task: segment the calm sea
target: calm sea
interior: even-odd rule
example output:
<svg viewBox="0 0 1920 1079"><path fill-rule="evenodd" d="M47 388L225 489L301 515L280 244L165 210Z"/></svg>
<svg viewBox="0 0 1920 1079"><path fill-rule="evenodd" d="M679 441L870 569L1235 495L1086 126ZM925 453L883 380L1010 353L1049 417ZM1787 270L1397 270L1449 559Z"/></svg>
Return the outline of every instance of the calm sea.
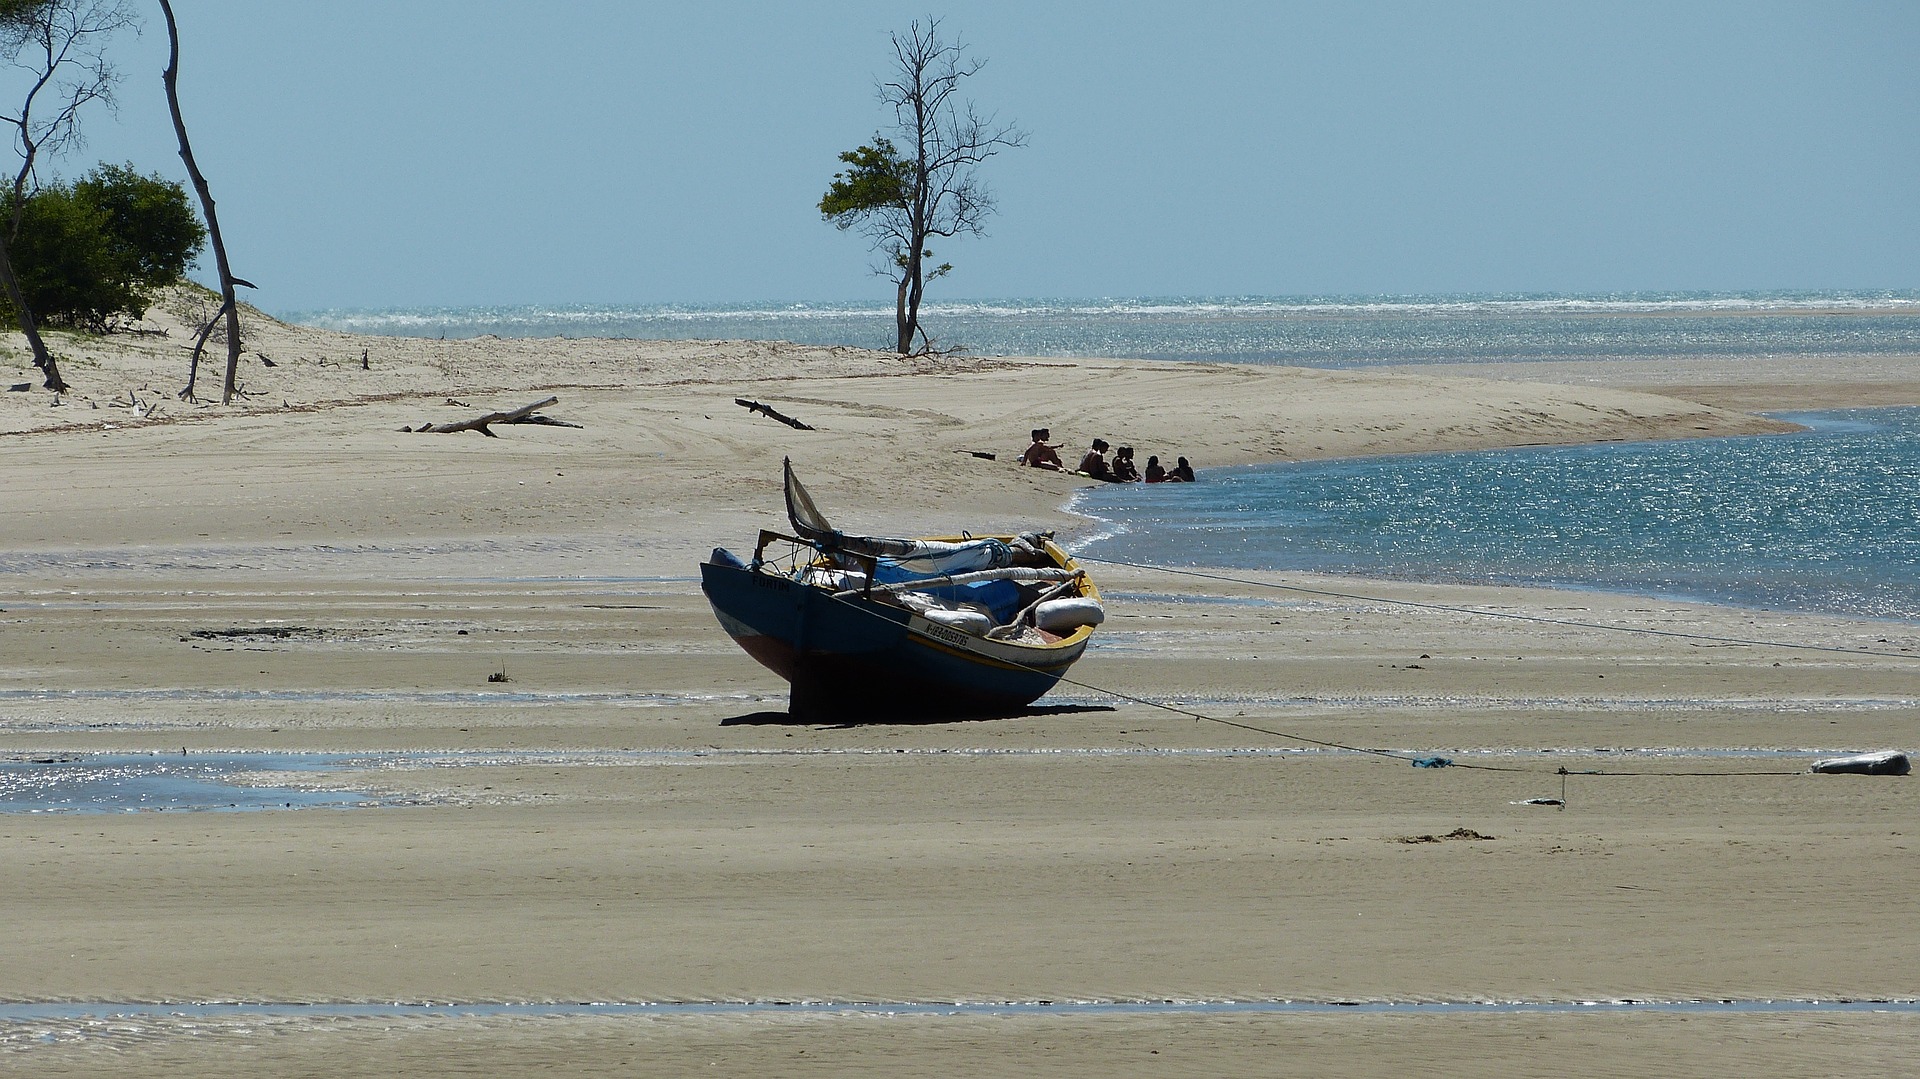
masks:
<svg viewBox="0 0 1920 1079"><path fill-rule="evenodd" d="M1781 414L1812 429L1784 435L1445 454L1204 470L1196 485L1109 485L1079 497L1074 508L1109 522L1111 532L1085 549L1090 555L1163 564L1306 570L1433 581L1510 583L1598 589L1784 610L1810 610L1920 622L1920 408Z"/></svg>
<svg viewBox="0 0 1920 1079"><path fill-rule="evenodd" d="M1076 508L1109 521L1112 533L1087 553L1136 561L1323 571L1426 580L1542 584L1691 598L1768 608L1819 610L1920 622L1920 410L1897 409L1793 415L1815 430L1801 435L1441 455L1238 469L1203 469L1198 485L1103 487L1080 498ZM1920 291L976 301L931 304L924 318L935 339L985 355L1113 356L1351 368L1387 364L1707 356L1827 357L1920 354ZM348 331L416 336L589 336L646 339L772 339L885 348L891 333L892 309L877 303L693 306L582 305L313 311L289 315L295 321Z"/></svg>
<svg viewBox="0 0 1920 1079"><path fill-rule="evenodd" d="M1104 356L1344 367L1384 364L1697 355L1866 355L1920 352L1920 291L1886 292L1678 293L1599 295L1500 295L1294 298L1233 297L1056 301L1034 300L945 302L923 308L924 322L937 343L959 345L978 355ZM886 348L892 343L893 311L887 304L570 305L306 311L287 314L290 321L350 332L429 337L603 337L645 339L745 339Z"/></svg>

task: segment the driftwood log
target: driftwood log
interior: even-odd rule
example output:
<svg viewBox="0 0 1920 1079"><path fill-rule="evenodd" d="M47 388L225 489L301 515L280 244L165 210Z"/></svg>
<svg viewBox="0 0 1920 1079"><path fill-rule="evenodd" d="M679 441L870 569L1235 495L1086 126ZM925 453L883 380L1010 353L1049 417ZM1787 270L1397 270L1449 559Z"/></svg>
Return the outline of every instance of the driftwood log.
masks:
<svg viewBox="0 0 1920 1079"><path fill-rule="evenodd" d="M405 429L417 433L449 433L476 430L488 437L499 437L489 429L491 424L534 424L578 428L584 426L536 414L538 410L559 401L556 395L513 410L494 412L468 420L444 424L428 423Z"/></svg>
<svg viewBox="0 0 1920 1079"><path fill-rule="evenodd" d="M816 429L803 422L788 416L765 404L741 398L736 398L735 403L753 412L765 415L795 429L811 431Z"/></svg>

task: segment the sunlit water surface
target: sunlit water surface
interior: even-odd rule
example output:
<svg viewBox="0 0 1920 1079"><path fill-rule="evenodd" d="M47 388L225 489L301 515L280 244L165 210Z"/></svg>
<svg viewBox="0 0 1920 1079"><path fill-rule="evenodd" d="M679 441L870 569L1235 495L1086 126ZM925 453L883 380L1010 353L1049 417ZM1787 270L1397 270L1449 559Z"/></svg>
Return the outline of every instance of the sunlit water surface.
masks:
<svg viewBox="0 0 1920 1079"><path fill-rule="evenodd" d="M1108 521L1109 534L1083 549L1093 556L1149 563L1311 571L1447 582L1485 582L1601 589L1774 609L1819 611L1920 623L1920 408L1784 414L1813 429L1799 434L1427 455L1205 470L1195 485L1110 485L1085 492L1074 508Z"/></svg>

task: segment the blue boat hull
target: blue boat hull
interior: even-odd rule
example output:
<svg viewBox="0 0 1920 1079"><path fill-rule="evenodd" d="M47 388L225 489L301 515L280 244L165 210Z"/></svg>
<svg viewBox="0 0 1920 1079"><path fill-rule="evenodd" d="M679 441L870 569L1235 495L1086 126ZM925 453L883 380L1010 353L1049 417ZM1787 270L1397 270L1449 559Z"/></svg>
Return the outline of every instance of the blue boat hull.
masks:
<svg viewBox="0 0 1920 1079"><path fill-rule="evenodd" d="M1048 692L1085 649L1088 634L1080 633L1049 646L985 640L924 619L905 609L852 596L844 598L780 575L709 561L701 565L702 587L723 627L751 656L790 682L790 713L815 719L879 713L894 717L1013 714Z"/></svg>

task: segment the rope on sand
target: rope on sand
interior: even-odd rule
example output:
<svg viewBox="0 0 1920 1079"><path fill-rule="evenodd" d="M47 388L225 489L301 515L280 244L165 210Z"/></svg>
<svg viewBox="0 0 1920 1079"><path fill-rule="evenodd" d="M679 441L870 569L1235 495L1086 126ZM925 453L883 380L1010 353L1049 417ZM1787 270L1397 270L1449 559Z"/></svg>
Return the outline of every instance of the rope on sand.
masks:
<svg viewBox="0 0 1920 1079"><path fill-rule="evenodd" d="M1442 756L1421 756L1327 740L1202 713L1180 706L1061 675L1058 681L1085 690L1189 718L1311 746L1404 762L1420 768L1455 768L1476 771L1560 776L1561 798L1538 800L1565 809L1568 776L1676 778L1796 777L1809 774L1806 770L1662 771L1551 768L1461 762ZM1773 641L1588 622L1417 601L1361 595L1159 565L1077 556L1076 561L1130 568L1324 597L1576 628L1759 647L1781 648L1911 660L1920 659L1920 655L1838 646ZM878 618L873 612L849 602L853 608Z"/></svg>
<svg viewBox="0 0 1920 1079"><path fill-rule="evenodd" d="M1466 770L1560 776L1562 780L1562 796L1558 803L1564 808L1566 777L1570 775L1615 776L1785 776L1806 774L1797 770L1680 773L1676 772L1637 772L1602 770L1570 770L1564 767L1550 769L1521 766L1459 762L1450 758L1433 756L1419 757L1404 753L1322 739L1211 715L1060 674L1058 681L1081 689L1193 719L1198 722L1207 722L1306 745L1403 762L1422 768L1458 768ZM831 598L873 618L881 616L836 594ZM1003 657L1001 661L1039 673L1038 669Z"/></svg>
<svg viewBox="0 0 1920 1079"><path fill-rule="evenodd" d="M1401 761L1422 768L1456 768L1478 771L1558 775L1564 777L1571 775L1626 777L1686 777L1787 776L1808 774L1803 770L1767 770L1698 772L1587 770L1569 769L1563 766L1551 769L1513 765L1501 765L1461 762L1445 757L1415 755L1330 741L1201 713L1190 709L1100 686L1063 675L1059 680L1076 687L1191 718L1313 746Z"/></svg>
<svg viewBox="0 0 1920 1079"><path fill-rule="evenodd" d="M1181 568L1076 555L1076 561L1166 573L1259 588L1269 588L1323 597L1567 627L1739 645L1837 653L1909 660L1920 659L1920 655L1838 646L1772 641L1581 621L1333 591ZM1805 775L1803 770L1759 770L1690 772L1595 769L1542 768L1466 763L1439 756L1416 757L1406 754L1327 741L1216 717L1064 677L1060 680L1085 689L1205 721L1311 745L1404 761L1423 769L1452 767L1481 771L1559 775L1562 779L1562 807L1565 799L1566 776L1705 778Z"/></svg>

